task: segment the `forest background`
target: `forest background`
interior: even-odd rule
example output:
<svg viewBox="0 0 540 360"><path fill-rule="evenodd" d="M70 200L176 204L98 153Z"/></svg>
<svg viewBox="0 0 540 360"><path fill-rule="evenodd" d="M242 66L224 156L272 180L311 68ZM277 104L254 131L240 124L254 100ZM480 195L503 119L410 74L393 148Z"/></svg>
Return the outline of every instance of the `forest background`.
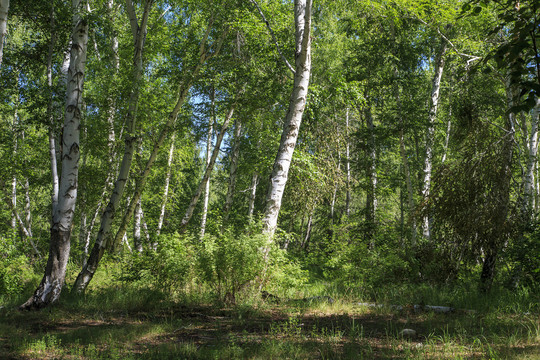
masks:
<svg viewBox="0 0 540 360"><path fill-rule="evenodd" d="M537 154L540 105L539 1L352 1L118 0L26 1L0 0L0 305L21 305L21 309L39 309L61 301L62 290L75 298L117 287L142 294L144 290L158 292L170 299L191 299L196 302L236 305L271 299L306 299L312 295L404 303L426 302L407 293L448 294L444 301L470 309L464 298L501 296L503 302L520 304L529 312L538 312L540 273L540 183Z"/></svg>

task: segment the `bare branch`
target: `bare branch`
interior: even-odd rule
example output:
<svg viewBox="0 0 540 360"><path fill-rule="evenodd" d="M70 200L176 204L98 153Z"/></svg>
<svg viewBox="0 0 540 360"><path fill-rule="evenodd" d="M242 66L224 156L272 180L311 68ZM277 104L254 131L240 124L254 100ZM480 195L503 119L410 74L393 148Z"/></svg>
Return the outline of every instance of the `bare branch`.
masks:
<svg viewBox="0 0 540 360"><path fill-rule="evenodd" d="M294 69L285 57L280 47L276 37L270 25L260 7L256 1L257 0L250 0L255 6L261 16L263 21L266 25L271 35L277 49L282 59L285 63L289 70L294 74L295 74L295 70Z"/></svg>
<svg viewBox="0 0 540 360"><path fill-rule="evenodd" d="M450 40L440 31L439 27L435 27L425 21L418 16L414 17L423 24L431 28L436 30L439 35L444 39L457 54L463 57L468 58L467 63L467 67L469 67L471 63L477 60L480 60L482 57L474 55L466 54L462 52L460 52L454 44L453 44L451 40Z"/></svg>

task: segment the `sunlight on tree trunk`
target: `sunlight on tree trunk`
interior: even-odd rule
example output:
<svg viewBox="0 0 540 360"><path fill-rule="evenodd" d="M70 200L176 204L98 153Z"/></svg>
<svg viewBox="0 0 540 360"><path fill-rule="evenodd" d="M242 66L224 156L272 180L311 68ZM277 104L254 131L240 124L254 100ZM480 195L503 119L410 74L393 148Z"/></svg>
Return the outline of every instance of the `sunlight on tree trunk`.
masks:
<svg viewBox="0 0 540 360"><path fill-rule="evenodd" d="M66 269L69 257L71 232L77 195L79 151L79 144L80 122L82 114L82 101L88 34L88 25L87 20L81 17L85 5L83 1L73 0L73 28L71 54L67 85L65 118L63 132L62 169L59 190L60 195L57 210L53 215L49 256L43 279L32 297L25 303L21 305L21 309L41 308L58 301L64 282Z"/></svg>
<svg viewBox="0 0 540 360"><path fill-rule="evenodd" d="M267 196L265 213L263 219L263 232L268 234L270 243L276 229L278 217L292 159L306 102L311 68L311 20L312 0L295 0L295 7L294 14L296 30L296 70L294 78L294 86L289 103L289 108L286 117L279 147L273 168L270 185ZM269 246L265 251L265 257L269 250Z"/></svg>

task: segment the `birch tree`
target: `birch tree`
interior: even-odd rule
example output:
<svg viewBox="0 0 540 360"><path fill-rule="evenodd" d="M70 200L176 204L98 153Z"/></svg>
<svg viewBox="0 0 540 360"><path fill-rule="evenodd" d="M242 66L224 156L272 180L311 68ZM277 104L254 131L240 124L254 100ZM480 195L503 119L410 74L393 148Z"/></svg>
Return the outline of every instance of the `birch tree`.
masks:
<svg viewBox="0 0 540 360"><path fill-rule="evenodd" d="M209 167L212 155L212 143L214 124L217 128L215 96L215 89L216 88L212 87L210 96L211 100L211 115L209 119L207 138L206 147L206 169L210 168ZM203 205L200 234L201 238L205 235L206 225L208 210L210 190L210 176L206 180L204 186Z"/></svg>
<svg viewBox="0 0 540 360"><path fill-rule="evenodd" d="M88 37L88 24L86 19L82 17L85 1L73 0L72 6L73 10L73 27L71 53L67 81L66 103L62 142L62 169L59 188L59 202L52 221L49 255L43 279L31 298L20 307L23 309L41 308L58 301L64 282L67 264L69 258L71 234L77 196L79 149L80 122L82 113L82 100Z"/></svg>
<svg viewBox="0 0 540 360"><path fill-rule="evenodd" d="M229 177L228 186L223 213L223 221L225 225L228 221L233 202L235 192L237 176L238 165L238 161L240 153L240 146L242 130L242 123L238 117L235 122L234 131L233 141L233 145L230 156L230 162Z"/></svg>
<svg viewBox="0 0 540 360"><path fill-rule="evenodd" d="M422 194L424 201L429 197L431 184L431 179L433 163L433 149L435 138L435 125L440 96L441 81L444 68L444 58L447 48L447 42L443 41L436 55L434 63L434 73L432 83L429 106L428 123L428 128L426 138L425 156L424 161L423 179ZM431 239L430 221L429 216L425 215L422 220L422 228L424 237Z"/></svg>
<svg viewBox="0 0 540 360"><path fill-rule="evenodd" d="M175 123L179 113L194 83L198 78L202 68L210 59L219 54L223 41L228 33L228 29L224 29L211 46L207 46L207 42L214 23L215 18L211 17L199 46L198 59L192 68L188 68L184 73L177 90L175 106L171 111L156 140L142 172L135 180L135 190L130 202L122 217L119 227L113 239L111 234L113 218L120 202L133 156L133 149L126 149L116 184L108 206L103 215L100 230L88 261L79 274L74 285L74 290L80 293L84 291L92 279L104 253L107 248L113 249L121 243L127 231L127 227L133 216L136 205L140 198L153 165L162 146ZM137 20L134 12L129 10L134 37L144 43L144 38L142 29L146 29L149 9L145 6L140 30L137 26ZM140 44L141 48L135 51L136 61L133 63L138 64L137 56L142 50L142 46L137 39L136 44ZM127 143L132 138L128 138ZM139 69L138 65L134 68ZM142 71L142 62L140 68Z"/></svg>
<svg viewBox="0 0 540 360"><path fill-rule="evenodd" d="M135 135L136 127L136 114L139 96L139 88L143 70L143 54L149 16L152 4L152 0L145 1L144 8L140 23L131 0L126 0L126 7L130 21L131 31L134 44L134 48L132 74L132 85L131 92L128 104L128 109L126 121L126 130L127 130L124 154L118 176L111 196L108 204L101 218L100 228L92 251L88 259L76 280L74 287L74 291L81 292L85 290L95 271L103 254L106 245L109 238L113 220L123 194L130 170L135 150L137 139Z"/></svg>
<svg viewBox="0 0 540 360"><path fill-rule="evenodd" d="M221 127L219 134L217 136L215 145L210 158L209 159L206 166L205 171L197 189L193 195L183 218L180 225L180 231L183 232L185 231L188 224L191 219L196 206L201 194L206 187L209 182L210 176L212 171L220 149L221 143L226 132L229 126L230 121L234 113L236 103L231 106L228 112Z"/></svg>
<svg viewBox="0 0 540 360"><path fill-rule="evenodd" d="M523 197L521 207L523 220L527 222L533 220L533 216L535 197L535 192L534 171L537 163L538 143L538 125L540 109L540 99L537 97L537 103L531 114L531 127L527 144L527 159L525 173L523 180Z"/></svg>
<svg viewBox="0 0 540 360"><path fill-rule="evenodd" d="M276 230L278 217L292 159L306 103L311 69L311 26L312 0L295 0L294 5L295 31L295 63L294 84L289 103L288 111L284 122L284 126L277 155L274 164L269 188L266 199L266 206L263 221L263 232L269 235L269 242Z"/></svg>
<svg viewBox="0 0 540 360"><path fill-rule="evenodd" d="M3 56L3 48L7 32L7 24L9 5L9 0L0 0L0 65L1 67Z"/></svg>

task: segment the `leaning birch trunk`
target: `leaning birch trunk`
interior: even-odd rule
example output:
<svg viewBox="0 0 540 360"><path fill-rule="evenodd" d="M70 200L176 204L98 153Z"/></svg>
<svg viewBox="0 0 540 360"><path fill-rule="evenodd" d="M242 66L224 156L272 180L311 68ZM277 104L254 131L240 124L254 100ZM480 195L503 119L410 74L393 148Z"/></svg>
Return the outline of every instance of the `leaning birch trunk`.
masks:
<svg viewBox="0 0 540 360"><path fill-rule="evenodd" d="M368 154L369 162L367 172L368 172L369 188L367 192L367 207L366 220L368 228L368 232L367 236L370 241L370 246L373 247L372 241L375 230L377 205L378 205L376 192L377 190L377 183L378 181L376 167L376 149L374 129L373 119L370 106L366 107L366 124L368 132Z"/></svg>
<svg viewBox="0 0 540 360"><path fill-rule="evenodd" d="M223 213L223 224L225 225L228 221L233 202L236 184L238 164L238 160L240 152L240 144L242 129L242 123L238 118L235 123L234 137L233 141L234 141L233 147L231 153L230 163L229 180L227 193Z"/></svg>
<svg viewBox="0 0 540 360"><path fill-rule="evenodd" d="M294 4L295 32L296 45L295 62L296 68L294 78L294 85L289 102L289 108L284 122L284 126L277 155L274 164L269 188L266 199L266 206L263 220L263 232L268 235L269 245L273 240L273 235L276 229L283 195L287 181L290 166L299 131L307 97L311 66L311 20L312 0L295 0ZM270 248L268 245L264 251L266 259Z"/></svg>
<svg viewBox="0 0 540 360"><path fill-rule="evenodd" d="M53 215L49 256L43 279L33 295L27 302L21 305L21 309L30 309L41 308L58 301L64 282L70 250L70 241L77 194L79 151L79 141L81 110L88 36L88 23L80 15L84 8L84 1L73 0L73 25L71 56L68 78L66 98L65 118L63 132L62 168L60 184L59 199L57 210Z"/></svg>
<svg viewBox="0 0 540 360"><path fill-rule="evenodd" d="M7 21L9 6L9 0L0 0L0 65L1 67L3 56L3 47L5 40L5 39L7 32Z"/></svg>
<svg viewBox="0 0 540 360"><path fill-rule="evenodd" d="M18 135L17 131L18 121L18 112L16 107L13 122L12 130L13 138L13 157L16 157L18 148ZM14 170L11 187L12 188L11 195L11 206L16 209L17 207L17 176ZM17 218L13 215L12 217L11 226L14 231L17 227ZM17 82L18 84L18 79Z"/></svg>
<svg viewBox="0 0 540 360"><path fill-rule="evenodd" d="M347 219L350 215L351 193L351 176L350 155L350 142L349 133L350 135L349 126L349 107L346 110L346 188L346 213Z"/></svg>
<svg viewBox="0 0 540 360"><path fill-rule="evenodd" d="M429 116L429 125L426 140L426 149L424 165L424 172L422 192L423 202L427 201L430 193L433 155L433 151L435 132L435 124L440 94L440 89L444 66L444 57L447 47L447 42L444 40L435 60L435 73L433 79L430 101ZM427 215L422 218L422 226L423 234L427 239L431 239L431 229L429 216Z"/></svg>
<svg viewBox="0 0 540 360"><path fill-rule="evenodd" d="M6 192L4 195L4 200L7 205L10 209L12 213L13 218L15 218L20 231L21 231L24 236L26 240L28 240L32 248L33 255L41 259L41 256L33 240L33 236L31 230L31 228L27 228L26 224L20 216L17 210L13 205L12 200L9 193ZM0 178L0 188L3 189L5 188L5 183Z"/></svg>
<svg viewBox="0 0 540 360"><path fill-rule="evenodd" d="M220 149L221 143L226 132L231 119L233 115L236 104L234 104L230 109L228 113L225 118L224 122L216 139L216 143L211 156L206 167L204 174L195 193L192 198L180 225L179 232L184 233L187 226L192 216L196 206L199 198L203 190L207 185L216 160Z"/></svg>
<svg viewBox="0 0 540 360"><path fill-rule="evenodd" d="M142 212L142 208L141 199L139 198L135 206L136 206L135 211L134 217L133 236L133 242L135 250L142 254L143 251L142 241L141 238L141 232Z"/></svg>
<svg viewBox="0 0 540 360"><path fill-rule="evenodd" d="M522 213L523 221L530 222L533 218L534 202L535 198L534 175L535 166L537 162L538 142L538 125L540 109L540 100L538 97L537 100L536 105L532 113L531 124L531 128L528 145L528 155L526 171L523 181L523 187Z"/></svg>
<svg viewBox="0 0 540 360"><path fill-rule="evenodd" d="M333 192L331 200L330 216L331 220L331 225L333 226L335 221L334 216L335 218L335 207L339 185L338 181L335 182L335 183ZM337 150L338 154L337 167L337 173L341 175L341 155L339 143L339 139L338 141L338 146ZM338 133L338 139L339 137L339 131ZM332 232L333 234L333 230L332 228Z"/></svg>
<svg viewBox="0 0 540 360"><path fill-rule="evenodd" d="M172 164L174 152L175 137L175 133L173 133L169 153L167 167L167 173L164 187L163 198L161 206L160 215L157 226L156 233L159 237L163 224L165 215L166 205L167 204L170 181L172 173ZM152 244L152 247L155 251L156 244Z"/></svg>
<svg viewBox="0 0 540 360"><path fill-rule="evenodd" d="M107 247L114 247L122 242L127 229L128 224L133 214L136 203L140 197L145 184L157 155L176 119L194 81L197 77L204 63L214 56L218 55L227 32L223 32L221 36L216 42L217 44L214 53L209 54L205 45L209 35L213 21L211 20L201 43L199 57L199 62L195 67L191 73L186 74L178 89L177 100L176 105L169 115L168 119L161 132L156 142L143 172L136 182L135 192L132 200L121 221L119 228L113 240L112 246L107 243L111 240L111 233L112 217L120 200L117 193L113 191L113 195L105 212L103 215L100 230L88 261L79 274L73 287L74 291L81 293L85 290L92 278ZM134 12L130 10L132 27L137 28L137 21ZM145 29L148 15L145 7L145 12L143 15L143 23ZM124 162L123 160L120 175L124 166ZM130 0L126 3L131 4ZM119 177L119 180L124 178Z"/></svg>
<svg viewBox="0 0 540 360"><path fill-rule="evenodd" d="M114 185L113 181L118 168L118 163L116 159L117 148L114 124L116 116L116 98L111 90L109 92L107 101L109 105L107 111L108 140L107 142L109 151L107 160L108 170L105 182L102 191L90 222L88 225L81 226L82 231L81 233L79 246L82 251L82 263L85 264L87 260L90 241L95 224L107 195ZM110 42L111 51L113 56L112 61L113 75L111 83L115 81L119 71L120 63L118 48L118 38L115 31L113 30ZM110 28L114 29L114 20L117 14L113 10L113 0L107 0L108 20Z"/></svg>
<svg viewBox="0 0 540 360"><path fill-rule="evenodd" d="M251 184L248 208L248 217L251 221L253 219L255 202L256 198L256 193L259 180L259 176L257 172L253 172Z"/></svg>
<svg viewBox="0 0 540 360"><path fill-rule="evenodd" d="M212 115L209 121L209 125L208 129L206 149L206 160L205 167L208 168L210 160L212 153L212 146L213 128L215 123L217 127L216 115L215 110L215 89L212 89L211 98ZM206 223L208 210L210 189L210 178L205 184L204 190L203 203L203 207L202 214L201 223L200 238L204 237L206 228Z"/></svg>
<svg viewBox="0 0 540 360"><path fill-rule="evenodd" d="M73 289L78 292L84 291L91 279L98 265L108 241L113 220L123 194L130 170L137 141L135 134L136 124L136 113L138 104L139 92L139 87L142 76L143 68L143 61L142 57L145 43L147 25L150 9L152 4L152 0L146 0L140 27L131 0L126 0L126 8L129 15L134 45L132 84L131 94L129 99L127 117L126 123L127 129L124 154L118 176L109 202L101 218L101 225L94 246L86 263L77 278Z"/></svg>
<svg viewBox="0 0 540 360"><path fill-rule="evenodd" d="M120 244L127 230L128 225L134 212L136 202L140 200L141 195L153 165L162 146L167 136L169 131L173 126L180 110L188 94L188 91L192 84L190 84L181 91L178 100L174 109L170 114L167 122L162 130L158 139L154 146L152 151L147 161L145 168L142 173L136 181L135 189L132 201L129 204L128 208L123 216L118 230L114 238L113 247Z"/></svg>

